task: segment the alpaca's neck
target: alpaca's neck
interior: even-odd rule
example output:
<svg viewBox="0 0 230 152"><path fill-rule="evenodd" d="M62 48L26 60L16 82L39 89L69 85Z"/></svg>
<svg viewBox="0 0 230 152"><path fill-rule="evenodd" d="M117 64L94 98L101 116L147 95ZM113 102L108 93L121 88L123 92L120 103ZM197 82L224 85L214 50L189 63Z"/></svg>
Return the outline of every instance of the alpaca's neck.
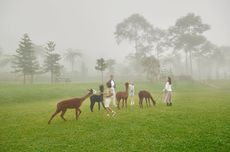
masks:
<svg viewBox="0 0 230 152"><path fill-rule="evenodd" d="M128 95L128 87L127 88L126 86L125 91Z"/></svg>
<svg viewBox="0 0 230 152"><path fill-rule="evenodd" d="M81 102L82 102L86 99L91 95L89 92L88 94L84 96L81 98Z"/></svg>

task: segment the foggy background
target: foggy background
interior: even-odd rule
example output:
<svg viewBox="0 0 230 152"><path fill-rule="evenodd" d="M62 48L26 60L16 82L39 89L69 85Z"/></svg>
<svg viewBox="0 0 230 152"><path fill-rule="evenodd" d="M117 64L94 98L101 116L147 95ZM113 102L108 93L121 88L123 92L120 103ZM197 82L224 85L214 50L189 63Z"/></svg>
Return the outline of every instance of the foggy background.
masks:
<svg viewBox="0 0 230 152"><path fill-rule="evenodd" d="M160 79L162 71L164 71L164 76L168 75L173 76L182 76L193 79L229 79L230 75L229 58L221 65L212 66L212 70L205 73L201 76L198 76L198 67L194 58L193 62L193 73L186 72L186 67L182 66L185 63L183 51L180 53L180 63L167 63L163 60L171 56L173 48L167 47L164 52L162 58L158 58L160 67L156 78L150 79L140 70L133 70L127 57L130 53L134 54L136 51L133 44L126 40L123 41L118 45L115 35L117 25L134 14L138 14L145 18L154 28L159 28L165 31L175 24L178 19L191 13L201 17L202 23L210 25L210 29L201 34L209 41L221 48L223 45L222 53L225 49L224 56L229 55L230 37L230 20L229 16L230 12L229 8L230 4L229 0L175 0L171 1L167 0L113 0L96 0L98 1L82 0L0 0L0 67L0 81L22 81L22 73L13 73L12 63L13 57L24 34L28 34L33 44L37 45L37 52L36 56L41 67L43 65L44 55L44 48L49 41L53 41L56 44L55 51L61 55L60 63L63 67L61 74L62 79L59 81L66 81L67 77L71 81L99 81L101 76L99 71L95 70L96 60L100 58L115 60L114 71L105 70L104 74L107 80L110 74L114 74L116 79L121 80L151 80ZM65 54L68 49L76 50L81 53L81 57L77 57L72 71L69 63L64 58ZM49 81L49 73L39 74L35 75L35 80L40 82L45 81ZM224 68L217 72L212 72L220 66ZM199 71L205 71L207 67L203 66ZM204 64L210 64L214 62L208 62Z"/></svg>

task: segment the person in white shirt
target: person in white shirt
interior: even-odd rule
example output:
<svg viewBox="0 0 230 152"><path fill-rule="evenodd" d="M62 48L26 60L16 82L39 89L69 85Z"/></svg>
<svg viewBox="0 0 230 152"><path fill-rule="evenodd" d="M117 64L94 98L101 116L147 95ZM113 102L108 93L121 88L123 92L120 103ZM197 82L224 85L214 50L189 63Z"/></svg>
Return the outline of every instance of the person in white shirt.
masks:
<svg viewBox="0 0 230 152"><path fill-rule="evenodd" d="M134 83L132 81L129 86L129 95L131 99L131 101L130 105L134 105Z"/></svg>
<svg viewBox="0 0 230 152"><path fill-rule="evenodd" d="M164 102L168 105L166 106L171 106L172 104L172 84L171 79L169 76L165 84L165 86L163 90L165 93Z"/></svg>
<svg viewBox="0 0 230 152"><path fill-rule="evenodd" d="M111 109L110 106L111 98L113 95L111 87L111 84L109 80L106 84L107 87L104 93L104 105L106 109L107 115L109 118L111 112L113 117L114 116L116 115L116 112Z"/></svg>
<svg viewBox="0 0 230 152"><path fill-rule="evenodd" d="M113 75L110 75L111 91L112 89L113 96L111 98L112 102L114 106L117 106L116 101L116 93L115 88L116 90L116 84L114 80L112 79L114 78Z"/></svg>

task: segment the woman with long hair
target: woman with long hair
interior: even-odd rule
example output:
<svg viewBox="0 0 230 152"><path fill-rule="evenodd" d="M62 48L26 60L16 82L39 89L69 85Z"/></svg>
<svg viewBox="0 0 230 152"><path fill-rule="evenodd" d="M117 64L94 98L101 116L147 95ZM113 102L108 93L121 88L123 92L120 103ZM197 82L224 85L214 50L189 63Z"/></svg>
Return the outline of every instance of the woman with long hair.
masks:
<svg viewBox="0 0 230 152"><path fill-rule="evenodd" d="M164 89L163 90L165 94L164 102L165 102L167 106L172 106L172 82L170 77L168 77L166 82L165 85Z"/></svg>

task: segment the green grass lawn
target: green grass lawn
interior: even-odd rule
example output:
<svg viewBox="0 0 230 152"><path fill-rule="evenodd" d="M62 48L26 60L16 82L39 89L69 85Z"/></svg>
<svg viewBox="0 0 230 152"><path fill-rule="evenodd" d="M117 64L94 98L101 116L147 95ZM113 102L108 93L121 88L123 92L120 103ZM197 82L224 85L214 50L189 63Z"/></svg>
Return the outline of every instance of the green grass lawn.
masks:
<svg viewBox="0 0 230 152"><path fill-rule="evenodd" d="M82 113L78 121L75 118L75 110L68 110L64 117L69 121L65 122L57 115L49 126L47 123L56 106L56 102L73 97L80 97L86 94L88 88L93 88L98 89L98 83L60 84L52 85L46 84L24 85L0 83L0 152L33 151L39 151L43 152L48 151L101 151L110 152L115 151L119 152L136 151L200 151L211 151L215 152L224 151L230 151L230 82L213 82L218 88L211 88L195 82L175 82L173 85L173 100L174 102L172 107L167 107L158 99L156 107L146 108L145 103L143 109L138 108L138 100L136 95L134 106L119 110L114 108L117 112L117 116L108 118L104 110L98 111L96 104L93 114L89 109L89 100L86 100L81 107ZM136 91L144 89L149 90L156 98L161 91L163 84L162 82L152 84L146 82L140 83L135 84ZM123 84L118 84L117 90L123 90Z"/></svg>

